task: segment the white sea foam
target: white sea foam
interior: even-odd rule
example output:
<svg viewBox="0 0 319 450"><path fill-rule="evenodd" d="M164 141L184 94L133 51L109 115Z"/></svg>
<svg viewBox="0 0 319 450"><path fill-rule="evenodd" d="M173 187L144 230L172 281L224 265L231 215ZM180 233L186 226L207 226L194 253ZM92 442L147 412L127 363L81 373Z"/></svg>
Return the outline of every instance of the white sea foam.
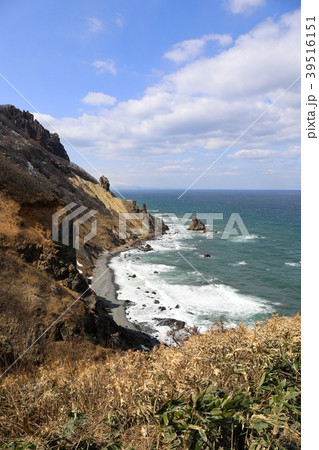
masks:
<svg viewBox="0 0 319 450"><path fill-rule="evenodd" d="M164 252L162 251L181 250L195 250L196 248L191 239L185 239L185 234L174 224L170 226L170 230L159 238L155 240L149 241L149 243L154 250Z"/></svg>
<svg viewBox="0 0 319 450"><path fill-rule="evenodd" d="M183 321L190 326L199 326L201 330L208 329L215 322L222 318L229 325L235 325L239 320L247 321L256 314L266 314L273 311L272 307L265 301L259 298L246 296L240 293L232 287L221 284L204 285L200 286L180 284L169 284L161 278L161 273L174 271L175 267L159 264L144 263L140 260L129 260L123 253L112 259L110 264L115 273L115 279L120 288L118 294L119 300L130 300L135 303L130 305L127 310L128 319L133 322L149 324L156 331L154 335L168 344L171 340L167 337L168 327L158 326L156 319L170 318Z"/></svg>
<svg viewBox="0 0 319 450"><path fill-rule="evenodd" d="M286 262L285 265L293 267L300 267L301 265L300 263L292 262Z"/></svg>
<svg viewBox="0 0 319 450"><path fill-rule="evenodd" d="M237 262L231 265L236 266L240 266L247 265L247 262L245 261L241 261Z"/></svg>
<svg viewBox="0 0 319 450"><path fill-rule="evenodd" d="M250 234L248 235L234 236L230 237L230 240L234 242L245 242L257 239L265 239L265 237L260 235Z"/></svg>

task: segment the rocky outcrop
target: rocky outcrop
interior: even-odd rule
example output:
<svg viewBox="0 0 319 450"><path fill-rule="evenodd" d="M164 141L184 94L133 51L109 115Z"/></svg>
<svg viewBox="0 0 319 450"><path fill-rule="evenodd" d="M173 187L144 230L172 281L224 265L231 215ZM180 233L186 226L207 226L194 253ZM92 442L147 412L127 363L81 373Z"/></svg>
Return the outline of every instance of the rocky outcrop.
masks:
<svg viewBox="0 0 319 450"><path fill-rule="evenodd" d="M39 270L44 271L53 276L57 281L62 281L65 286L74 291L80 293L87 292L89 287L87 283L76 267L76 251L71 247L53 243L43 245L25 242L17 247L17 252L26 263L31 263Z"/></svg>
<svg viewBox="0 0 319 450"><path fill-rule="evenodd" d="M188 230L197 231L206 231L206 227L202 221L196 217L193 217L190 224L188 228Z"/></svg>
<svg viewBox="0 0 319 450"><path fill-rule="evenodd" d="M92 337L92 341L101 345L104 347L108 347L126 350L130 349L139 350L144 347L151 349L160 344L157 339L141 331L134 329L125 328L116 324L116 323L110 315L108 309L102 299L94 294L95 295L90 297L90 308L86 316L85 325L85 332Z"/></svg>
<svg viewBox="0 0 319 450"><path fill-rule="evenodd" d="M171 328L176 331L179 330L183 329L185 327L186 323L183 321L171 318L164 318L162 319L157 318L153 319L156 320L158 326L166 326Z"/></svg>
<svg viewBox="0 0 319 450"><path fill-rule="evenodd" d="M110 190L110 183L108 179L105 176L101 176L99 180L100 184L106 192L109 192Z"/></svg>
<svg viewBox="0 0 319 450"><path fill-rule="evenodd" d="M29 111L22 111L16 108L12 105L0 105L0 109L1 121L17 133L21 133L25 135L25 137L33 139L48 151L53 154L69 161L69 158L66 151L61 143L57 133L51 133L42 126Z"/></svg>
<svg viewBox="0 0 319 450"><path fill-rule="evenodd" d="M138 248L140 251L147 252L155 250L151 247L151 245L147 243L148 244L142 244L138 246Z"/></svg>

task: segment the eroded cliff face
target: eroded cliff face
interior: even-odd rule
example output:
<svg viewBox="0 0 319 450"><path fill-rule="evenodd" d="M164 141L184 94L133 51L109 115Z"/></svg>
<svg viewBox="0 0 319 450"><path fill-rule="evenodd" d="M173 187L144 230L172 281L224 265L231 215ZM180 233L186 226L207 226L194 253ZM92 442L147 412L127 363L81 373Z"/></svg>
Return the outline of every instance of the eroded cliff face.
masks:
<svg viewBox="0 0 319 450"><path fill-rule="evenodd" d="M121 245L130 245L138 239L152 236L154 229L154 218L150 216L150 234L146 236L137 236L133 228L139 226L138 221L128 221L125 239L119 236L119 214L141 212L140 208L134 203L117 198L109 189L109 183L105 176L100 183L80 168L70 162L67 154L58 137L49 133L28 112L20 111L12 106L0 107L0 313L0 362L3 368L15 357L19 355L50 326L48 331L30 351L26 360L41 361L59 351L66 351L83 346L97 345L121 349L138 348L142 344L151 346L155 343L145 335L118 327L109 315L106 307L101 303L89 286L89 279L96 259L102 251L113 249ZM70 203L96 211L97 234L85 245L82 240L78 251L71 245L63 245L52 240L52 216ZM81 227L82 236L87 235L91 231L92 221L87 220Z"/></svg>
<svg viewBox="0 0 319 450"><path fill-rule="evenodd" d="M67 154L58 137L54 137L37 122L29 112L19 110L13 106L5 105L0 108L0 151L1 165L0 188L29 211L28 218L31 226L35 227L37 222L42 221L47 230L51 227L52 209L50 214L42 215L40 210L50 203L55 206L57 212L72 202L78 207L85 207L87 211L96 210L97 232L87 245L83 245L79 255L86 266L92 265L96 254L104 249L109 249L135 240L139 237L133 229L141 225L136 221L128 221L126 239L119 237L119 214L124 212L135 213L143 212L134 202L129 202L116 197L110 190L110 184L106 176L101 176L100 183L78 166L70 162ZM82 225L83 235L89 232L92 220ZM149 231L150 235L154 232L154 218L149 215L150 225ZM53 150L51 144L54 140L60 144Z"/></svg>
<svg viewBox="0 0 319 450"><path fill-rule="evenodd" d="M28 139L31 139L38 143L48 151L57 156L69 161L68 155L60 141L58 134L54 133L52 134L47 130L36 120L35 120L33 115L27 111L22 111L16 108L12 105L0 105L0 120L5 127L10 130L18 133L24 136Z"/></svg>

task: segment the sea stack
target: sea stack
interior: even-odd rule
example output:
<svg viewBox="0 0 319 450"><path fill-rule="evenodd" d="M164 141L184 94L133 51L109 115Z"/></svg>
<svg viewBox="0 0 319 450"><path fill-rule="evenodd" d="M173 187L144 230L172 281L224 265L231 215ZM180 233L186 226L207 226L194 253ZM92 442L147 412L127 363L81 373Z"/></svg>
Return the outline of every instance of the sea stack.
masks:
<svg viewBox="0 0 319 450"><path fill-rule="evenodd" d="M197 231L206 231L206 227L202 221L196 217L193 217L188 228L188 230Z"/></svg>

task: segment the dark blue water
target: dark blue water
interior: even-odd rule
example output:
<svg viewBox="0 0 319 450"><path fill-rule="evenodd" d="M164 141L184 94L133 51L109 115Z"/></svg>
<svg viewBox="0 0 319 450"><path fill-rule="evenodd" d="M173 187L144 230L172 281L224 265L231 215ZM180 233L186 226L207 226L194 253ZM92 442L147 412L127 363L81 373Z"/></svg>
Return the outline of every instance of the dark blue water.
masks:
<svg viewBox="0 0 319 450"><path fill-rule="evenodd" d="M241 191L219 190L189 190L181 199L177 199L182 192L177 190L137 190L122 192L127 199L136 199L138 204L146 203L149 212L156 214L170 213L180 217L189 212L194 216L199 213L223 213L223 220L214 220L213 228L220 233L210 233L210 240L207 234L193 232L191 239L177 235L176 239L184 245L164 251L157 251L142 255L143 263L171 265L175 269L162 274L160 279L171 285L203 286L210 282L232 288L241 296L254 297L264 300L271 306L273 311L283 314L290 315L300 310L300 191ZM251 236L242 237L237 226L238 236L233 235L226 239L221 239L223 232L232 213L238 213ZM259 312L252 319L261 318L263 314ZM203 253L209 253L212 258L204 258ZM167 217L167 224L171 225L171 217ZM212 225L208 219L208 229Z"/></svg>

